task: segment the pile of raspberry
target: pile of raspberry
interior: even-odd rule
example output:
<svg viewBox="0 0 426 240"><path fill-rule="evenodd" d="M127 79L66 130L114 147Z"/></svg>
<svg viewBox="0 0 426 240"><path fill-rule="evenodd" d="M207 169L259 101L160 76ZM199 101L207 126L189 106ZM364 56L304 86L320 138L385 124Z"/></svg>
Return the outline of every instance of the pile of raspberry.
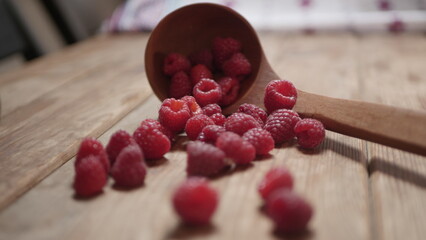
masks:
<svg viewBox="0 0 426 240"><path fill-rule="evenodd" d="M251 73L251 64L242 52L242 45L240 41L230 37L227 38L217 37L213 39L211 48L199 50L192 53L188 56L178 53L170 53L164 58L163 73L170 79L169 90L169 97L178 99L187 96L194 96L198 104L202 106L215 103L223 107L230 105L237 99L240 87L240 83L246 79Z"/></svg>
<svg viewBox="0 0 426 240"><path fill-rule="evenodd" d="M172 98L164 99L158 112L158 119L144 119L132 134L122 130L113 133L105 149L97 139L87 138L82 141L76 157L74 187L76 195L82 197L89 197L97 195L103 191L109 176L113 177L115 187L134 188L143 186L147 170L146 162L161 158L169 151L176 135L185 133L190 141L186 145L187 158L186 163L186 171L189 177L176 191L173 197L173 203L177 213L185 223L196 225L209 223L219 201L217 192L209 186L209 177L217 176L238 166L248 166L259 156L269 155L275 147L296 138L300 147L310 149L317 147L326 136L323 124L315 119L301 119L295 111L291 110L296 102L298 92L291 82L284 80L272 80L265 89L264 102L265 109L249 103L242 104L236 112L226 117L222 112L222 107L232 103L236 100L239 84L249 73L250 65L241 52L241 44L233 38L214 38L212 50L204 50L190 56L194 67L184 56L172 53L165 58L164 72L171 77L170 91ZM266 201L267 211L277 228L286 232L298 231L304 229L312 213L311 206L291 190L293 180L287 171L277 170L278 174L268 173L258 190ZM211 69L219 70L214 74L226 74L216 82L212 78ZM180 91L186 83L193 91ZM174 83L178 78L180 83Z"/></svg>

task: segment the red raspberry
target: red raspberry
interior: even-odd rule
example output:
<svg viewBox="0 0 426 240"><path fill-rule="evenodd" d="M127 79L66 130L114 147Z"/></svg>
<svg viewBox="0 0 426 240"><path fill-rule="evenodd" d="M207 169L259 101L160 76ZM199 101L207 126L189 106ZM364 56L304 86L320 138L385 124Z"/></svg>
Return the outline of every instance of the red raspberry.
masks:
<svg viewBox="0 0 426 240"><path fill-rule="evenodd" d="M112 135L106 148L106 151L108 155L110 162L111 166L113 165L117 157L122 150L124 148L130 145L135 145L137 146L135 141L131 135L125 131L123 130L118 130Z"/></svg>
<svg viewBox="0 0 426 240"><path fill-rule="evenodd" d="M245 103L239 106L237 113L238 112L239 112L247 114L253 117L263 126L268 116L266 112L261 108L257 106L252 104Z"/></svg>
<svg viewBox="0 0 426 240"><path fill-rule="evenodd" d="M200 106L204 106L210 104L219 102L222 96L222 94L220 86L214 80L210 79L203 79L195 85L193 91L193 95L199 104Z"/></svg>
<svg viewBox="0 0 426 240"><path fill-rule="evenodd" d="M202 64L209 68L210 71L213 71L213 57L212 53L210 49L206 49L204 50L192 53L189 57L191 62L193 65Z"/></svg>
<svg viewBox="0 0 426 240"><path fill-rule="evenodd" d="M286 141L290 140L295 137L294 131L294 127L299 120L300 122L300 118L297 113L291 110L283 109L279 109L274 112L268 117L264 126L264 129L270 132L276 144L280 144Z"/></svg>
<svg viewBox="0 0 426 240"><path fill-rule="evenodd" d="M225 161L225 153L221 150L214 146L198 141L190 142L187 147L187 166L186 170L189 175L209 176L213 176L217 174L226 166Z"/></svg>
<svg viewBox="0 0 426 240"><path fill-rule="evenodd" d="M149 125L142 125L137 128L133 134L133 137L139 146L142 150L144 155L147 160L152 159L156 159L161 158L169 151L171 147L171 143L168 137L161 132L161 131L156 128Z"/></svg>
<svg viewBox="0 0 426 240"><path fill-rule="evenodd" d="M213 77L211 72L206 66L202 64L198 64L198 65L193 66L190 71L191 81L193 85L196 85L200 80L205 78L210 79L214 78Z"/></svg>
<svg viewBox="0 0 426 240"><path fill-rule="evenodd" d="M220 85L222 92L222 97L219 103L222 106L227 106L231 104L236 101L239 92L240 86L239 81L235 78L227 77L223 77L218 80L218 84Z"/></svg>
<svg viewBox="0 0 426 240"><path fill-rule="evenodd" d="M320 121L313 119L308 118L300 120L296 125L295 124L294 131L296 135L298 144L302 147L305 148L314 148L318 146L323 140L325 136L325 130L323 125Z"/></svg>
<svg viewBox="0 0 426 240"><path fill-rule="evenodd" d="M264 200L267 200L270 195L275 191L281 189L287 189L291 190L293 187L293 178L291 174L286 167L278 167L272 169L267 172L265 176L262 180L258 187L258 190L261 196Z"/></svg>
<svg viewBox="0 0 426 240"><path fill-rule="evenodd" d="M193 96L185 96L180 99L184 101L187 103L187 104L191 113L191 117L193 115L199 114L203 114L203 110L202 109L198 104Z"/></svg>
<svg viewBox="0 0 426 240"><path fill-rule="evenodd" d="M191 95L193 87L192 83L188 75L183 71L178 71L180 72L175 73L171 79L171 81L169 89L169 97L174 98L180 98L187 95Z"/></svg>
<svg viewBox="0 0 426 240"><path fill-rule="evenodd" d="M112 168L111 174L117 185L123 187L134 187L142 185L144 181L146 173L146 167L144 161L143 154L139 146L135 145L131 145L123 149L118 156L116 162Z"/></svg>
<svg viewBox="0 0 426 240"><path fill-rule="evenodd" d="M185 101L181 100L177 100L173 98L169 98L164 100L160 108L159 113L159 122L165 127L173 132L179 132L183 130L185 126L186 122L190 117L191 113L189 108Z"/></svg>
<svg viewBox="0 0 426 240"><path fill-rule="evenodd" d="M210 187L207 180L203 178L195 177L189 178L177 188L173 195L173 199L172 199L175 211L185 223L192 225L201 225L208 224L217 207L218 203L218 195L215 189Z"/></svg>
<svg viewBox="0 0 426 240"><path fill-rule="evenodd" d="M266 109L270 113L278 109L292 109L296 102L297 98L297 90L291 82L284 80L274 80L269 83L265 89L264 104Z"/></svg>
<svg viewBox="0 0 426 240"><path fill-rule="evenodd" d="M237 40L231 37L227 38L216 37L213 41L212 46L212 52L216 66L220 69L222 69L222 64L233 55L233 54L241 51L242 47L241 43Z"/></svg>
<svg viewBox="0 0 426 240"><path fill-rule="evenodd" d="M88 197L100 193L107 182L107 175L99 157L95 155L89 155L82 158L75 164L75 176L73 186L75 190L77 196Z"/></svg>
<svg viewBox="0 0 426 240"><path fill-rule="evenodd" d="M255 148L249 142L245 140L239 135L232 132L227 132L220 134L216 141L216 146L220 149L224 151L227 157L231 158L236 164L248 164L252 162L255 158L256 152Z"/></svg>
<svg viewBox="0 0 426 240"><path fill-rule="evenodd" d="M255 147L257 156L258 155L265 155L269 153L274 147L274 141L270 133L267 131L261 128L253 128L244 133L243 135L243 139L249 142Z"/></svg>
<svg viewBox="0 0 426 240"><path fill-rule="evenodd" d="M240 135L242 135L249 130L253 128L257 128L261 127L261 126L258 121L251 116L244 113L234 113L225 120L224 128L228 131L234 132Z"/></svg>
<svg viewBox="0 0 426 240"><path fill-rule="evenodd" d="M209 125L205 127L204 127L199 135L198 134L197 140L204 142L209 143L215 144L217 139L220 134L225 132L226 131L224 127L216 125Z"/></svg>
<svg viewBox="0 0 426 240"><path fill-rule="evenodd" d="M108 173L110 168L110 164L108 158L108 156L102 144L97 140L93 138L89 137L84 139L83 140L80 145L78 152L77 152L75 165L78 165L81 159L85 158L91 155L96 156L97 156L99 160L103 166L106 172L107 173Z"/></svg>
<svg viewBox="0 0 426 240"><path fill-rule="evenodd" d="M170 141L172 141L174 137L173 131L172 133L169 129L168 129L163 126L160 122L154 119L144 119L140 124L140 126L148 126L148 128L152 128L157 129L160 131L170 139Z"/></svg>
<svg viewBox="0 0 426 240"><path fill-rule="evenodd" d="M189 60L183 55L178 53L170 53L165 57L164 62L163 70L166 75L171 76L180 71L184 71L187 72L191 69L191 64Z"/></svg>
<svg viewBox="0 0 426 240"><path fill-rule="evenodd" d="M208 116L212 116L214 114L218 113L222 113L222 111L221 107L217 104L209 104L205 106L202 109L204 114Z"/></svg>
<svg viewBox="0 0 426 240"><path fill-rule="evenodd" d="M226 120L226 117L221 113L216 113L209 117L213 120L216 125L223 126Z"/></svg>
<svg viewBox="0 0 426 240"><path fill-rule="evenodd" d="M224 74L230 77L234 77L240 79L244 79L247 75L251 73L251 65L247 58L246 58L244 54L240 53L236 53L232 55L232 57L227 60L223 63L222 67Z"/></svg>
<svg viewBox="0 0 426 240"><path fill-rule="evenodd" d="M285 189L280 190L275 192L268 198L266 206L266 210L268 215L274 222L277 230L286 233L296 233L305 230L307 225L313 214L313 210L309 203L295 193L289 190Z"/></svg>
<svg viewBox="0 0 426 240"><path fill-rule="evenodd" d="M200 115L195 115L188 120L185 127L185 131L187 135L190 140L195 140L198 136L204 127L208 125L213 125L215 124L212 119L211 119L207 116L203 114L198 114Z"/></svg>

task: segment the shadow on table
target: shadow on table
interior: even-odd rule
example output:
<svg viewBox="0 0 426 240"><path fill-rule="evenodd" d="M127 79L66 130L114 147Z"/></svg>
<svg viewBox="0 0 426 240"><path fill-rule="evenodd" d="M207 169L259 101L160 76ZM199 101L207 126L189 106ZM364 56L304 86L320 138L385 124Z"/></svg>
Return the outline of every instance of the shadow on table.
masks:
<svg viewBox="0 0 426 240"><path fill-rule="evenodd" d="M182 223L179 223L168 235L165 239L184 239L197 238L201 238L213 233L218 230L217 229L213 224L209 224L204 226L189 226Z"/></svg>
<svg viewBox="0 0 426 240"><path fill-rule="evenodd" d="M295 240L308 240L314 238L314 233L312 230L308 229L304 230L306 231L295 233L284 233L280 232L275 229L274 229L272 233L274 236L280 239Z"/></svg>

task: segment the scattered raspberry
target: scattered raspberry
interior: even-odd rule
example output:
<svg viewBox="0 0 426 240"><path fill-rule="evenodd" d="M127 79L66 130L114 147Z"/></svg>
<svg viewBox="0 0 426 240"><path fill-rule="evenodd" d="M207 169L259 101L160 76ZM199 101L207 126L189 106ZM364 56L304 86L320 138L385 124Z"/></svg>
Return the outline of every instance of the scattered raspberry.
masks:
<svg viewBox="0 0 426 240"><path fill-rule="evenodd" d="M108 155L111 167L113 165L117 157L122 150L124 148L128 146L133 144L137 146L135 141L131 135L125 131L123 130L119 130L112 135L106 148L106 151Z"/></svg>
<svg viewBox="0 0 426 240"><path fill-rule="evenodd" d="M300 118L297 113L291 110L283 109L279 109L274 112L268 117L264 126L264 129L270 132L276 144L280 144L286 141L290 140L295 137L294 131L294 127L299 120L300 122Z"/></svg>
<svg viewBox="0 0 426 240"><path fill-rule="evenodd" d="M280 189L287 189L291 190L293 187L293 178L291 174L288 170L287 168L282 167L278 167L272 169L267 172L265 176L262 180L258 187L258 190L261 196L264 200L267 200L270 195L275 191L279 190Z"/></svg>
<svg viewBox="0 0 426 240"><path fill-rule="evenodd" d="M298 144L302 147L305 148L314 148L318 146L323 140L325 136L325 129L323 125L320 121L313 119L308 118L300 120L296 125L295 124L294 131L296 135Z"/></svg>
<svg viewBox="0 0 426 240"><path fill-rule="evenodd" d="M97 140L93 138L89 137L84 139L83 140L80 145L78 152L77 152L75 165L77 166L79 164L80 160L87 157L91 155L96 156L97 156L99 160L103 166L106 172L107 173L108 173L110 168L110 164L108 158L108 156L102 144Z"/></svg>
<svg viewBox="0 0 426 240"><path fill-rule="evenodd" d="M242 47L241 43L237 40L231 37L227 38L216 37L213 41L212 44L212 52L216 66L220 69L222 69L222 64L233 55L233 54L241 51Z"/></svg>
<svg viewBox="0 0 426 240"><path fill-rule="evenodd" d="M168 129L163 126L160 122L154 119L144 119L140 124L140 126L148 126L148 128L152 128L157 129L160 131L170 139L170 141L172 141L174 137L173 131L172 133L169 129Z"/></svg>
<svg viewBox="0 0 426 240"><path fill-rule="evenodd" d="M255 128L261 127L261 126L258 121L251 116L244 113L234 113L226 119L224 126L227 131L229 131L242 135L250 129Z"/></svg>
<svg viewBox="0 0 426 240"><path fill-rule="evenodd" d="M265 155L269 153L274 147L274 141L270 133L267 131L261 128L253 128L244 133L243 135L243 139L247 141L253 145L255 147L257 156L258 155Z"/></svg>
<svg viewBox="0 0 426 240"><path fill-rule="evenodd" d="M187 166L186 170L188 175L209 176L213 176L219 173L226 165L224 160L225 158L225 153L221 150L215 146L198 141L190 142L187 147Z"/></svg>
<svg viewBox="0 0 426 240"><path fill-rule="evenodd" d="M211 72L206 66L202 64L198 64L198 65L193 66L190 71L191 81L193 85L196 85L200 80L205 78L210 79L214 78L213 77Z"/></svg>
<svg viewBox="0 0 426 240"><path fill-rule="evenodd" d="M222 106L227 106L231 104L236 101L240 87L239 81L235 78L229 77L223 77L218 80L218 84L220 85L222 92L222 97L219 103Z"/></svg>
<svg viewBox="0 0 426 240"><path fill-rule="evenodd" d="M247 58L246 58L244 54L240 53L236 53L232 55L232 57L225 61L222 66L223 71L226 76L234 77L240 79L244 78L245 77L249 74L251 73L251 65Z"/></svg>
<svg viewBox="0 0 426 240"><path fill-rule="evenodd" d="M296 102L297 98L297 90L291 82L284 80L274 80L269 83L265 89L264 104L268 112L271 113L276 110L285 108L286 109L292 109Z"/></svg>
<svg viewBox="0 0 426 240"><path fill-rule="evenodd" d="M177 98L177 99L187 95L191 95L193 86L189 77L184 71L179 71L172 76L169 88L169 97L173 98Z"/></svg>
<svg viewBox="0 0 426 240"><path fill-rule="evenodd" d="M133 137L143 152L144 156L147 160L154 159L158 159L163 157L165 153L169 151L171 147L171 143L168 137L159 130L149 125L142 125L137 128L133 134Z"/></svg>
<svg viewBox="0 0 426 240"><path fill-rule="evenodd" d="M184 71L187 72L191 69L191 64L189 60L183 55L178 53L170 53L165 57L164 62L163 71L166 75L171 76L180 71Z"/></svg>
<svg viewBox="0 0 426 240"><path fill-rule="evenodd" d="M191 113L189 108L185 101L181 100L177 100L173 98L169 98L164 100L160 108L159 113L159 122L165 127L173 132L179 132L183 130L185 126L186 122L190 117Z"/></svg>
<svg viewBox="0 0 426 240"><path fill-rule="evenodd" d="M248 164L252 162L255 158L256 152L255 148L247 141L237 134L232 132L226 132L221 134L220 134L216 141L216 146L220 149L224 151L227 157L231 158L236 164Z"/></svg>
<svg viewBox="0 0 426 240"><path fill-rule="evenodd" d="M203 178L195 177L191 177L179 186L174 193L172 201L176 212L185 223L192 225L201 225L208 224L217 207L218 203L218 196L217 191L210 187L207 180Z"/></svg>
<svg viewBox="0 0 426 240"><path fill-rule="evenodd" d="M261 108L257 106L252 104L245 103L241 105L240 105L237 112L239 112L247 114L253 117L263 126L268 116L266 112Z"/></svg>
<svg viewBox="0 0 426 240"><path fill-rule="evenodd" d="M210 71L213 71L213 57L212 53L210 49L206 49L201 51L192 53L189 57L193 65L202 64L209 68Z"/></svg>
<svg viewBox="0 0 426 240"><path fill-rule="evenodd" d="M112 176L118 186L127 187L134 187L142 185L144 181L146 173L146 168L143 157L143 154L139 146L135 145L131 145L123 149L118 156L116 162L112 168L111 173Z"/></svg>
<svg viewBox="0 0 426 240"><path fill-rule="evenodd" d="M205 106L209 104L216 103L221 99L222 94L220 86L213 80L211 79L203 79L195 85L193 91L193 95L199 104L201 106Z"/></svg>
<svg viewBox="0 0 426 240"><path fill-rule="evenodd" d="M202 109L198 104L193 96L185 96L180 99L184 101L185 101L190 109L191 115L203 114L203 110Z"/></svg>
<svg viewBox="0 0 426 240"><path fill-rule="evenodd" d="M222 111L221 107L217 104L209 104L205 106L202 109L204 114L208 116L211 116L216 113L222 113Z"/></svg>
<svg viewBox="0 0 426 240"><path fill-rule="evenodd" d="M226 117L221 113L216 113L209 117L213 120L216 125L223 126L226 120Z"/></svg>
<svg viewBox="0 0 426 240"><path fill-rule="evenodd" d="M213 125L215 124L213 120L209 117L203 114L198 114L200 115L195 115L188 120L185 127L185 131L187 135L190 140L195 140L198 136L204 127L208 125Z"/></svg>
<svg viewBox="0 0 426 240"><path fill-rule="evenodd" d="M220 134L225 132L226 131L224 127L216 125L209 125L205 127L204 127L199 135L198 134L197 140L204 142L209 143L215 144L217 139Z"/></svg>
<svg viewBox="0 0 426 240"><path fill-rule="evenodd" d="M73 186L77 195L83 197L87 197L95 195L101 192L107 181L107 174L104 167L101 162L100 157L96 155L88 155L76 161L75 168L75 176Z"/></svg>
<svg viewBox="0 0 426 240"><path fill-rule="evenodd" d="M294 233L303 231L306 227L313 214L313 210L309 203L295 193L291 191L286 189L282 189L273 193L267 200L266 209L268 215L274 222L277 230L282 232L289 233Z"/></svg>

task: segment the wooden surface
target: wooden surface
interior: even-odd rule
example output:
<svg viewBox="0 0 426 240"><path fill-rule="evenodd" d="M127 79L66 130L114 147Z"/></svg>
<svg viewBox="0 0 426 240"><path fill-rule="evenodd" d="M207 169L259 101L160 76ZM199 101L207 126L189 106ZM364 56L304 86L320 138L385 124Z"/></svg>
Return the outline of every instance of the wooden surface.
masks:
<svg viewBox="0 0 426 240"><path fill-rule="evenodd" d="M19 71L0 76L0 94L3 111L0 122L0 206L0 239L260 239L275 239L283 237L273 233L271 223L261 212L262 203L256 192L256 187L265 172L273 166L286 165L295 176L295 190L312 203L316 211L307 233L291 238L302 239L423 239L426 234L426 188L426 158L357 139L330 132L319 149L312 152L301 152L292 142L274 150L271 157L256 161L251 168L237 170L211 181L220 193L220 204L211 226L199 229L191 229L181 226L171 207L170 198L173 190L186 176L184 147L187 137L179 137L172 150L165 158L151 163L144 187L129 191L113 189L111 180L101 196L85 201L74 198L71 186L73 179L73 158L79 141L86 135L97 136L105 144L114 131L122 129L132 132L142 120L148 117L155 118L160 101L152 94L143 71L143 53L148 35L98 37L67 50L36 62ZM372 35L360 36L349 34L311 35L287 35L276 33L261 33L260 39L273 69L281 76L293 82L300 89L326 96L382 103L417 110L426 110L426 38L422 35Z"/></svg>

